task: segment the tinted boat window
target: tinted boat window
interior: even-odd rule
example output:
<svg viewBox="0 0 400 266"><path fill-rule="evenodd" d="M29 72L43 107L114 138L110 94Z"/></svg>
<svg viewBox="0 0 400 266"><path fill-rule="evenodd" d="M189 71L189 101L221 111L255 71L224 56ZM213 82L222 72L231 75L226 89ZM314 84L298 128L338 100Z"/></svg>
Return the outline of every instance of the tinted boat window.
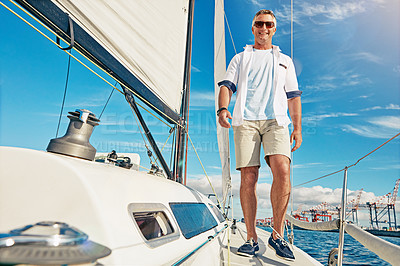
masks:
<svg viewBox="0 0 400 266"><path fill-rule="evenodd" d="M167 207L160 203L130 203L128 206L128 212L133 222L135 229L139 231L144 241L149 247L154 248L179 239L180 235L178 228L178 225L175 220L172 213L167 209Z"/></svg>
<svg viewBox="0 0 400 266"><path fill-rule="evenodd" d="M217 222L205 204L201 203L170 203L171 209L185 238L190 238L217 226Z"/></svg>
<svg viewBox="0 0 400 266"><path fill-rule="evenodd" d="M160 211L154 212L141 212L133 213L134 218L136 222L144 237L148 240L161 237L170 234L174 232L171 224L168 219L164 213Z"/></svg>

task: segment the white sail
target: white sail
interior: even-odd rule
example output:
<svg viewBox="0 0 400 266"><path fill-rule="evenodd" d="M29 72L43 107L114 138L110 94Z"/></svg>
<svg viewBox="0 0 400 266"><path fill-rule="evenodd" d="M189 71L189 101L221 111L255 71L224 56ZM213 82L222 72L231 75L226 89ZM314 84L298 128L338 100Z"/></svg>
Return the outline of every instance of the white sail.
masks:
<svg viewBox="0 0 400 266"><path fill-rule="evenodd" d="M215 13L214 36L214 69L215 91L215 110L219 108L218 103L219 87L217 84L217 82L222 80L224 76L226 69L225 44L224 15L224 5L223 0L215 0ZM225 208L226 198L227 200L228 193L231 187L230 162L229 139L229 129L221 127L218 122L218 116L217 119L217 132L218 144L222 168L222 190L223 196L222 207Z"/></svg>
<svg viewBox="0 0 400 266"><path fill-rule="evenodd" d="M111 1L103 0L52 0L60 9L69 14L71 18L100 44L127 69L133 74L159 98L175 112L180 113L181 95L183 86L186 44L189 0L181 0L167 1L163 0L137 1L115 0Z"/></svg>

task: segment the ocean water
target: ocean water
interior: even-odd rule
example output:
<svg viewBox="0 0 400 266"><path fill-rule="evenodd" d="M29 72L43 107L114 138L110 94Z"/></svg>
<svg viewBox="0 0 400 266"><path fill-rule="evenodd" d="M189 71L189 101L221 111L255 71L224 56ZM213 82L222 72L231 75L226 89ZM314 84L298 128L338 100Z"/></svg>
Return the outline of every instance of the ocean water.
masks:
<svg viewBox="0 0 400 266"><path fill-rule="evenodd" d="M338 247L339 234L335 232L312 231L302 230L298 230L294 229L294 245L301 249L324 265L328 265L328 259L329 253L333 248ZM345 234L344 254L343 265L391 265L366 248L356 240L349 235ZM400 246L400 238L394 237L380 237L381 238L392 243ZM273 230L268 227L260 227L260 228L270 232Z"/></svg>

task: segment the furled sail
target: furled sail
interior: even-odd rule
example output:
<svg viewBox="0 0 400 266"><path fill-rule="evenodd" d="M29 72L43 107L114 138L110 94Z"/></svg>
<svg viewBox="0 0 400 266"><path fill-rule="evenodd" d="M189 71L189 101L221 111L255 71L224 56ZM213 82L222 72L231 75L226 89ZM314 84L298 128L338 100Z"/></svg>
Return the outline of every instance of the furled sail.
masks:
<svg viewBox="0 0 400 266"><path fill-rule="evenodd" d="M85 32L138 80L146 88L137 90L145 99L150 98L150 103L163 112L164 107L160 107L153 103L151 98L155 97L173 112L179 114L182 100L182 91L184 87L185 56L186 52L189 8L189 0L177 0L173 1L157 0L137 0L133 1L119 0L54 0L48 1L16 0L21 4L40 16L52 24L64 31L61 26L63 18L58 18L65 13ZM136 84L132 85L123 74L117 72L114 62L107 62L107 58L101 53L93 56L105 66L108 72L116 75L136 90ZM95 54L92 43L85 40L86 36L77 34L75 36L75 41L91 54ZM61 10L60 14L54 15L56 8ZM146 89L151 92L149 98Z"/></svg>
<svg viewBox="0 0 400 266"><path fill-rule="evenodd" d="M214 69L215 91L215 111L219 108L218 104L219 86L216 84L223 79L226 69L225 44L224 15L224 5L223 0L215 0L215 12L214 35ZM229 139L229 129L221 127L218 122L218 116L217 119L217 132L218 144L222 168L222 187L223 199L221 203L223 205L222 208L225 209L226 201L229 192L231 188L230 162Z"/></svg>

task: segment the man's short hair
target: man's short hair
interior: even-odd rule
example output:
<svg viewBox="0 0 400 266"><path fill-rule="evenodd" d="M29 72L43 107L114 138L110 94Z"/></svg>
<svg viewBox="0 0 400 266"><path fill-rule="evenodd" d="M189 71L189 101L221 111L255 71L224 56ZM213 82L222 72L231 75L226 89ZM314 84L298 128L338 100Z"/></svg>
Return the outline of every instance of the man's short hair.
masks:
<svg viewBox="0 0 400 266"><path fill-rule="evenodd" d="M273 11L265 9L261 9L263 10L258 11L255 15L252 22L252 26L254 26L254 22L256 21L257 16L265 14L270 15L273 17L275 26L276 28L276 18L273 12Z"/></svg>

